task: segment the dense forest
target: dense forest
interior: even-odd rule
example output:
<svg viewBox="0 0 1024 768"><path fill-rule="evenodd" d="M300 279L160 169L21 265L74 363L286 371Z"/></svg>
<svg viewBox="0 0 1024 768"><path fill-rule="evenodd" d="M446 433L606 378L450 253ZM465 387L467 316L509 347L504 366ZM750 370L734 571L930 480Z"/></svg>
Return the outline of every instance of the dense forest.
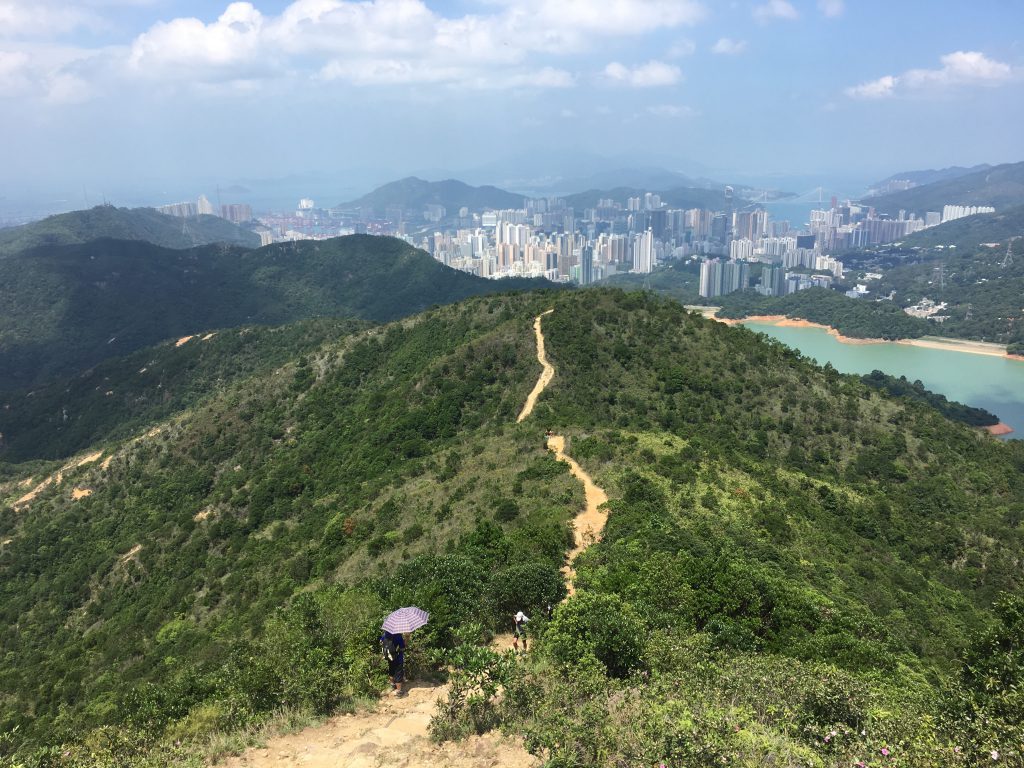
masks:
<svg viewBox="0 0 1024 768"><path fill-rule="evenodd" d="M376 321L387 321L469 296L551 285L543 280L515 279L493 281L452 270L401 240L358 235L327 240L277 244L254 250L218 245L173 251L140 241L98 240L76 245L38 247L0 259L0 389L34 386L161 341L243 324L280 324L318 316L353 316Z"/></svg>
<svg viewBox="0 0 1024 768"><path fill-rule="evenodd" d="M999 423L999 417L983 408L974 407L948 400L945 396L928 390L919 379L910 383L905 376L895 377L878 370L862 376L861 381L874 388L884 391L893 396L906 398L928 404L950 419L978 427L995 425Z"/></svg>
<svg viewBox="0 0 1024 768"><path fill-rule="evenodd" d="M0 461L20 462L32 459L61 459L92 446L130 436L144 427L176 413L222 391L229 383L261 373L267 374L296 357L312 353L329 341L370 324L355 320L316 319L278 327L252 326L197 335L180 344L180 339L140 350L124 357L111 358L83 372L34 388L0 392Z"/></svg>
<svg viewBox="0 0 1024 768"><path fill-rule="evenodd" d="M185 219L163 214L149 208L129 209L103 205L88 209L51 216L40 221L16 227L0 229L0 258L33 248L44 246L77 244L104 238L144 241L167 248L183 249L216 243L224 243L258 248L261 239L255 233L216 216L202 215Z"/></svg>
<svg viewBox="0 0 1024 768"><path fill-rule="evenodd" d="M553 765L831 765L973 766L1022 760L1024 717L1020 699L1024 620L1019 563L1024 551L1024 444L1003 443L944 417L927 403L887 394L746 330L711 322L649 293L596 290L477 297L383 327L346 329L286 363L229 383L194 406L94 455L29 471L7 466L0 492L0 619L0 766L188 765L210 734L249 727L285 707L326 714L384 687L372 642L386 610L412 602L432 612L431 624L417 636L417 674L451 674L455 695L434 720L436 738L454 738L502 725ZM604 538L577 561L577 595L531 625L536 640L524 661L486 650L488 634L504 627L515 605L533 613L564 594L559 568L570 537L567 522L583 503L580 486L542 446L546 427L569 436L569 450L609 493L610 516ZM532 317L550 307L543 327L556 376L526 423L513 421L537 375Z"/></svg>
<svg viewBox="0 0 1024 768"><path fill-rule="evenodd" d="M984 245L970 248L936 251L886 271L883 278L871 287L883 296L895 291L895 300L901 305L910 305L926 298L949 305L939 313L947 318L936 327L939 335L1007 344L1009 352L1020 354L1024 349L1024 238L1013 241L1012 257L1007 261L1007 242L997 243L994 248Z"/></svg>

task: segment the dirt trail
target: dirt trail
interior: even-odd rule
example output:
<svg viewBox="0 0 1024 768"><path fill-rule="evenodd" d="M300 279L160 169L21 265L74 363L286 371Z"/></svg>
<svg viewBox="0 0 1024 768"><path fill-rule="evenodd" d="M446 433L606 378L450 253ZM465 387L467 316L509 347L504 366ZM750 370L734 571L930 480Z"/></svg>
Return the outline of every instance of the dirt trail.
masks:
<svg viewBox="0 0 1024 768"><path fill-rule="evenodd" d="M573 560L588 546L598 540L607 520L607 513L600 509L608 500L607 495L582 468L575 460L565 453L565 437L560 435L548 435L547 448L554 453L557 460L567 463L571 472L584 486L586 502L585 508L574 520L574 548L567 553L567 565L561 569L566 579L568 595L574 594L575 571L572 567ZM536 317L534 323L538 360L542 366L542 372L516 422L521 422L531 414L537 399L554 377L555 369L546 358L544 337L542 330L542 318L554 310L550 309Z"/></svg>
<svg viewBox="0 0 1024 768"><path fill-rule="evenodd" d="M554 309L550 309L535 317L534 326L537 349L537 358L542 366L542 372L526 401L522 410L517 418L517 423L521 422L531 414L537 399L553 378L555 371L552 365L548 362L545 354L544 339L541 328L541 318L545 315L552 313Z"/></svg>
<svg viewBox="0 0 1024 768"><path fill-rule="evenodd" d="M447 695L446 686L413 686L404 698L387 697L371 712L337 716L321 725L269 740L264 749L250 749L240 756L230 758L223 764L230 768L363 768L483 768L487 767L536 768L542 762L525 751L520 742L493 733L459 742L432 743L428 734L428 727L437 700Z"/></svg>
<svg viewBox="0 0 1024 768"><path fill-rule="evenodd" d="M608 516L600 507L608 501L607 493L593 482L591 477L582 469L578 463L564 452L565 438L559 435L550 435L547 442L548 449L555 453L555 458L568 464L571 472L584 486L586 502L585 509L574 520L574 548L567 553L567 565L562 567L562 571L565 576L568 594L574 594L574 582L576 574L572 564L577 556L591 544L599 540Z"/></svg>
<svg viewBox="0 0 1024 768"><path fill-rule="evenodd" d="M431 743L428 726L438 700L447 696L447 686L412 685L406 698L384 697L373 711L334 717L323 724L269 740L265 748L252 748L222 764L232 768L403 768L538 768L542 761L526 752L520 741L493 733L459 742ZM599 509L607 500L607 495L565 451L565 437L558 435L548 436L547 446L558 460L568 464L573 475L584 484L586 507L574 520L576 546L567 553L567 564L563 569L569 594L573 594L575 572L571 565L576 556L600 536L608 515ZM534 324L538 359L543 369L516 422L521 422L531 414L539 396L552 380L556 370L546 359L541 323L542 317L554 311L549 310L536 317ZM504 634L496 637L491 645L497 650L512 648L512 635Z"/></svg>

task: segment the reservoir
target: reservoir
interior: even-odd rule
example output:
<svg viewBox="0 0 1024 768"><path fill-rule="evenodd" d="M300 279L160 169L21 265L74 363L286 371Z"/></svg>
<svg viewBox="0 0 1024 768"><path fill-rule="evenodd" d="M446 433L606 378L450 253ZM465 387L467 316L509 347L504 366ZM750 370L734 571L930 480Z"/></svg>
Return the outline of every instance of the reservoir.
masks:
<svg viewBox="0 0 1024 768"><path fill-rule="evenodd" d="M911 381L920 380L925 387L950 399L989 410L1015 431L1007 436L1011 439L1024 437L1024 362L993 356L940 349L932 349L888 342L861 344L842 343L822 328L780 326L770 322L753 321L742 324L749 329L772 337L814 359L821 365L828 363L842 373L865 374L876 369L893 376L904 376Z"/></svg>

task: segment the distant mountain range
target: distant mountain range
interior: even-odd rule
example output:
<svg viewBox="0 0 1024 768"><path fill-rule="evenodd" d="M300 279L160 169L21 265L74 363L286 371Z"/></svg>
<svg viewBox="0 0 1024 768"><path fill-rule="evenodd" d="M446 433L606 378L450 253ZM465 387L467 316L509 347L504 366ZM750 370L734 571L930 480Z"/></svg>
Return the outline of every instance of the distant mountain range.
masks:
<svg viewBox="0 0 1024 768"><path fill-rule="evenodd" d="M459 208L466 207L472 210L521 208L526 197L491 186L474 187L457 180L430 182L414 177L409 177L380 187L358 199L340 205L341 209L370 208L379 216L389 208L401 208L405 211L421 212L427 204L444 205L448 216L456 215ZM659 194L664 204L684 208L701 207L719 209L725 205L724 187L714 189L696 186L678 186L668 189L653 185L647 186L594 187L585 191L561 196L569 206L579 211L595 206L600 199L611 199L624 204L627 198L641 196L648 192ZM668 173L661 182L677 175Z"/></svg>
<svg viewBox="0 0 1024 768"><path fill-rule="evenodd" d="M648 191L660 195L662 203L674 208L705 208L715 210L723 208L725 204L724 190L715 190L703 188L683 187L661 191L629 187L620 187L612 189L593 189L562 197L568 205L578 211L596 206L600 199L610 199L623 204L631 197L643 197Z"/></svg>
<svg viewBox="0 0 1024 768"><path fill-rule="evenodd" d="M253 247L260 246L260 238L256 234L222 218L205 215L184 219L160 213L152 208L117 208L108 204L87 209L51 216L37 222L0 230L0 258L16 252L40 246L78 244L101 238L144 241L168 248L180 249L215 243L224 243Z"/></svg>
<svg viewBox="0 0 1024 768"><path fill-rule="evenodd" d="M342 204L338 207L343 209L370 208L378 215L383 215L388 208L399 207L406 211L420 212L429 204L444 206L448 215L457 215L459 209L466 206L469 210L522 208L524 197L492 186L474 187L457 180L451 179L432 183L416 177L408 177L384 185L357 199Z"/></svg>
<svg viewBox="0 0 1024 768"><path fill-rule="evenodd" d="M186 250L170 250L147 242L103 239L83 244L38 247L0 259L0 389L33 385L170 338L245 324L279 324L317 316L352 316L377 321L391 320L470 296L554 285L544 280L516 279L491 281L445 267L425 253L397 239L366 236L351 236L324 241L277 244L253 250L212 245Z"/></svg>
<svg viewBox="0 0 1024 768"><path fill-rule="evenodd" d="M981 164L970 167L953 166L938 170L932 169L900 172L871 185L872 190L884 190L879 194L885 194L885 190L889 184L900 181L909 181L915 186L920 186L937 182L958 178L962 176L987 170L993 167L989 164Z"/></svg>
<svg viewBox="0 0 1024 768"><path fill-rule="evenodd" d="M879 211L894 214L904 210L922 215L928 211L941 211L945 204L994 206L998 210L1024 204L1024 162L1000 165L889 194L863 199L864 203L874 206Z"/></svg>

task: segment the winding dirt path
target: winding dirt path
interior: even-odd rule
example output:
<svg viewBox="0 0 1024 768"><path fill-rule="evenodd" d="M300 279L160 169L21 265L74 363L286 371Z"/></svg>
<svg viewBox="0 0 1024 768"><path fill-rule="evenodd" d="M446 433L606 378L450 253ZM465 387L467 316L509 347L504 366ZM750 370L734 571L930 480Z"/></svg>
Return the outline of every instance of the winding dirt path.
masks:
<svg viewBox="0 0 1024 768"><path fill-rule="evenodd" d="M264 748L252 748L223 762L227 768L376 768L537 768L542 762L524 749L521 740L505 738L495 732L458 742L435 744L429 738L428 726L437 702L447 696L447 686L413 685L405 698L384 697L372 711L335 717L322 724L291 734L271 738ZM571 472L584 486L586 507L574 520L574 547L567 554L563 570L569 595L573 594L575 574L572 564L577 555L599 538L608 516L600 507L608 500L607 495L565 450L565 436L549 435L546 446L558 460L568 464ZM543 370L516 421L521 422L531 414L538 398L554 377L556 371L546 358L541 322L549 310L536 317L534 324L538 358ZM493 646L501 651L511 646L511 635L498 635Z"/></svg>
<svg viewBox="0 0 1024 768"><path fill-rule="evenodd" d="M553 312L552 308L535 317L534 327L537 349L537 358L542 366L542 372L517 418L517 423L521 422L532 413L537 399L551 381L556 370L548 361L545 354L544 338L541 327L542 317Z"/></svg>
<svg viewBox="0 0 1024 768"><path fill-rule="evenodd" d="M547 448L554 453L557 460L568 464L571 472L583 485L586 499L585 509L574 520L574 548L567 553L567 563L562 569L566 581L568 596L574 594L575 570L572 566L573 561L587 547L599 539L607 520L607 513L600 508L609 500L607 494L572 457L565 453L565 438L561 435L548 435ZM550 383L556 371L546 358L544 337L542 330L542 318L554 310L550 309L536 317L534 323L538 360L542 366L542 372L517 419L517 423L522 421L532 413L538 397Z"/></svg>

